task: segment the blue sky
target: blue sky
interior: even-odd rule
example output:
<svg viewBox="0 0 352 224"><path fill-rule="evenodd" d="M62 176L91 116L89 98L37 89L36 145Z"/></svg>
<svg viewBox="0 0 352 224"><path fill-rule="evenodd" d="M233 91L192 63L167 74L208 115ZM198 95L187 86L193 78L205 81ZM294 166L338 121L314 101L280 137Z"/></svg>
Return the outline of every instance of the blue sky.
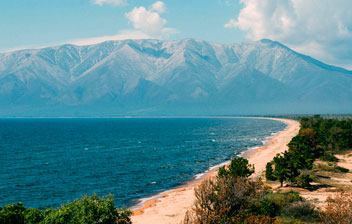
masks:
<svg viewBox="0 0 352 224"><path fill-rule="evenodd" d="M89 38L104 36L113 36L123 30L133 30L133 24L126 18L125 14L137 7L144 7L147 9L157 1L143 0L130 0L122 5L115 5L106 3L101 5L94 4L94 0L3 0L0 3L0 29L2 32L0 44L0 51L11 49L42 46L59 44ZM174 28L174 32L163 39L180 39L189 37L223 43L232 43L244 40L244 33L239 29L228 29L224 28L224 24L237 13L237 15L241 7L240 2L228 4L225 0L199 0L183 1L168 0L163 1L166 11L159 15L167 21L165 27Z"/></svg>
<svg viewBox="0 0 352 224"><path fill-rule="evenodd" d="M105 40L116 39L144 38L171 39L195 38L220 43L233 43L267 38L278 41L297 51L314 57L327 63L352 69L352 0L204 0L90 0L0 0L0 52L26 48L35 48L70 43L81 45L97 43Z"/></svg>

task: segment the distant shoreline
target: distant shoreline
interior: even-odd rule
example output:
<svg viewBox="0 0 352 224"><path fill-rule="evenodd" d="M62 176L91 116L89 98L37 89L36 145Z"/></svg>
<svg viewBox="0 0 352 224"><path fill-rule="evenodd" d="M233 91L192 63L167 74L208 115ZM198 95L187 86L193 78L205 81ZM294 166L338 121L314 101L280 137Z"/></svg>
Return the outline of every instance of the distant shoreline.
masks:
<svg viewBox="0 0 352 224"><path fill-rule="evenodd" d="M155 224L172 223L179 223L183 218L186 211L191 208L194 200L194 189L202 180L217 175L218 166L215 170L211 170L203 175L202 178L191 180L188 185L171 190L166 191L152 197L148 200L142 202L141 208L134 209L134 213L132 219L133 223L145 223L143 224L151 223ZM241 156L248 158L249 162L255 165L255 174L251 175L255 178L260 176L265 169L265 165L278 153L285 151L287 148L286 146L293 137L298 133L300 126L299 122L293 120L277 118L259 117L245 117L215 116L212 118L244 118L265 119L276 120L284 123L288 125L285 129L268 139L269 143L254 149L249 149L241 153ZM224 165L227 163L223 163L220 165Z"/></svg>

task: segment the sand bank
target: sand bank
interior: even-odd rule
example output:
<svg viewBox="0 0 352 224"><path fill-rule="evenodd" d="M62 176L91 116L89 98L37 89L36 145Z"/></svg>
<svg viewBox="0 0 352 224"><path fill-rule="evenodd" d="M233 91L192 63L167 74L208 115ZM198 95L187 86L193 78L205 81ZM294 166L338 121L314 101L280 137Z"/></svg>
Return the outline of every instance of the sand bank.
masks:
<svg viewBox="0 0 352 224"><path fill-rule="evenodd" d="M134 210L134 213L132 217L132 222L135 224L177 224L182 221L187 210L189 210L192 206L195 198L194 191L195 186L200 183L201 179L195 183L193 183L185 187L182 187L162 194L156 198L148 201L144 203L142 208ZM267 145L243 153L242 156L248 159L250 163L255 165L255 173L251 176L257 177L261 175L265 169L266 163L272 160L273 157L278 153L284 152L287 148L287 145L293 137L297 135L300 125L298 121L285 119L269 118L261 118L264 119L268 119L277 120L285 123L289 126L285 130L272 137ZM216 175L217 171L207 173L207 177L214 175Z"/></svg>

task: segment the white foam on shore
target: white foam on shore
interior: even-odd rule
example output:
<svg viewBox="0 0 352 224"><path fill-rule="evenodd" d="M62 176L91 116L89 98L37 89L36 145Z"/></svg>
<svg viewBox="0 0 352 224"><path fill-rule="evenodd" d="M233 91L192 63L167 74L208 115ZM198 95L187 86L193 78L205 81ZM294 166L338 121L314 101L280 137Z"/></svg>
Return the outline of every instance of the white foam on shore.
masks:
<svg viewBox="0 0 352 224"><path fill-rule="evenodd" d="M146 203L148 201L161 197L162 194L167 193L172 191L173 190L169 190L162 192L151 196L139 199L138 198L138 203L128 208L131 210L134 210L142 208L144 203Z"/></svg>
<svg viewBox="0 0 352 224"><path fill-rule="evenodd" d="M216 170L225 165L230 164L232 159L211 167L210 167L204 172L197 174L190 180L185 183L178 186L174 188L169 189L145 198L138 199L138 203L130 207L129 208L129 209L134 210L142 208L144 203L145 203L150 200L157 199L155 198L160 198L163 194L172 192L174 190L179 188L186 187L198 181L203 179L205 177L210 173ZM262 145L258 145L253 147L248 148L245 150L238 153L237 153L235 157L242 157L245 155L248 157L255 150L261 147L265 146L269 144L269 140L273 138L280 133L288 129L289 125L285 125L287 126L282 130L277 132L273 132L268 136L265 137L265 140L262 141Z"/></svg>
<svg viewBox="0 0 352 224"><path fill-rule="evenodd" d="M207 177L207 174L212 172L227 164L228 164L232 161L230 160L228 160L224 162L217 165L213 166L209 168L204 172L202 173L196 174L192 180L191 179L191 183L193 179L193 181L195 180L199 180L205 177L206 175Z"/></svg>
<svg viewBox="0 0 352 224"><path fill-rule="evenodd" d="M232 159L231 159L214 166L209 167L206 171L195 175L194 176L193 178L185 183L180 185L175 188L169 189L145 198L138 199L138 203L130 207L129 208L129 209L134 210L142 208L144 203L151 200L158 198L160 198L163 194L171 192L176 189L178 188L185 187L191 184L203 179L205 177L210 173L216 170L225 165L230 164ZM275 133L275 135L267 136L269 138L265 141L262 141L263 145L256 146L248 148L245 150L241 152L237 153L235 157L243 157L245 153L249 153L249 154L256 149L268 144L268 140L276 135ZM263 143L266 142L266 144Z"/></svg>

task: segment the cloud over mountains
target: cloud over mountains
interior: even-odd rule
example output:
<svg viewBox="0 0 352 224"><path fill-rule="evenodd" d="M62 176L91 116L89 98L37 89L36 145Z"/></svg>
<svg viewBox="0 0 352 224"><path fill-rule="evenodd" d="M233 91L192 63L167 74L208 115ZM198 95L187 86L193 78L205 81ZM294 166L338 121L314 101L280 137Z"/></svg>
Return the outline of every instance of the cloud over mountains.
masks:
<svg viewBox="0 0 352 224"><path fill-rule="evenodd" d="M259 0L241 0L244 6L237 17L230 19L224 28L238 28L246 32L248 39L256 40L267 38L279 41L298 51L311 55L317 58L340 66L351 67L352 53L352 1L348 0L339 0L335 1L327 0Z"/></svg>
<svg viewBox="0 0 352 224"><path fill-rule="evenodd" d="M80 45L84 45L95 44L110 40L138 39L168 39L171 34L179 32L176 29L166 26L167 20L160 15L167 11L165 3L161 1L156 1L147 8L143 6L138 7L134 7L131 11L125 13L125 17L131 25L132 25L133 29L129 29L119 30L116 35L81 39L72 41L69 41L69 43ZM95 0L95 3L99 5L107 4L118 5L127 3L123 0Z"/></svg>
<svg viewBox="0 0 352 224"><path fill-rule="evenodd" d="M124 5L126 4L126 0L92 0L94 4L100 5L101 6L105 4L109 4L115 6L119 6Z"/></svg>

